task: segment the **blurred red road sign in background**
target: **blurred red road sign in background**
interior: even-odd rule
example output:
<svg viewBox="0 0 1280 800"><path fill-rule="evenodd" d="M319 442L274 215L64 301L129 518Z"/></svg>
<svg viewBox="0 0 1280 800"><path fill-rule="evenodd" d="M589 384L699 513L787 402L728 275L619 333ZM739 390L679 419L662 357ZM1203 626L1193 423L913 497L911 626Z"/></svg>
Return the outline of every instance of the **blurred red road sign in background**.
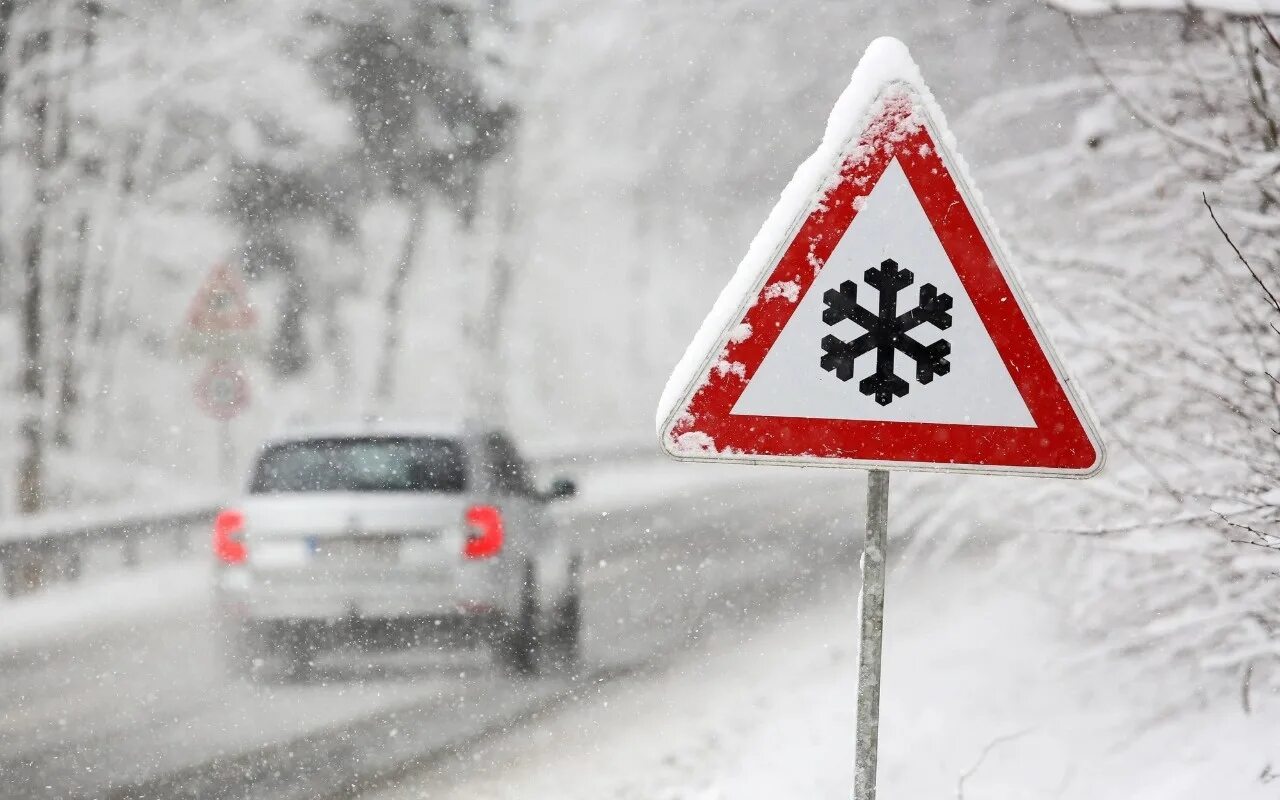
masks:
<svg viewBox="0 0 1280 800"><path fill-rule="evenodd" d="M227 421L237 416L245 410L249 404L249 386L240 364L226 359L218 359L210 362L197 381L195 388L195 394L197 402L203 411L211 417L220 421Z"/></svg>
<svg viewBox="0 0 1280 800"><path fill-rule="evenodd" d="M223 263L213 267L198 291L188 311L187 324L190 329L200 334L215 334L245 331L253 327L256 321L256 316L248 301L247 289L239 270Z"/></svg>

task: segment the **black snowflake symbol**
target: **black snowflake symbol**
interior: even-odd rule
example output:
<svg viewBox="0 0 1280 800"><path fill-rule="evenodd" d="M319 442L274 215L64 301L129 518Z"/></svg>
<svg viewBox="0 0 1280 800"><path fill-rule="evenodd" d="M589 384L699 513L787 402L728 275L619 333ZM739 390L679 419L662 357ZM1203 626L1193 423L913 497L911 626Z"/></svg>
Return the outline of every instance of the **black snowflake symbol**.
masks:
<svg viewBox="0 0 1280 800"><path fill-rule="evenodd" d="M849 343L829 334L820 342L825 353L820 359L823 370L833 371L841 381L850 381L854 375L854 365L857 357L876 349L877 371L860 381L859 388L863 395L874 395L877 403L886 407L894 398L908 395L909 384L894 372L895 353L899 351L916 363L916 379L922 384L929 384L935 376L949 374L950 343L944 339L926 346L906 334L925 321L944 331L951 326L952 297L945 293L939 294L935 285L927 283L919 288L919 306L901 314L897 313L898 293L915 282L911 270L901 269L895 261L886 258L879 266L867 269L864 274L865 281L879 293L879 314L873 313L857 303L857 283L845 280L838 289L827 290L824 294L823 322L832 326L848 318L867 331Z"/></svg>

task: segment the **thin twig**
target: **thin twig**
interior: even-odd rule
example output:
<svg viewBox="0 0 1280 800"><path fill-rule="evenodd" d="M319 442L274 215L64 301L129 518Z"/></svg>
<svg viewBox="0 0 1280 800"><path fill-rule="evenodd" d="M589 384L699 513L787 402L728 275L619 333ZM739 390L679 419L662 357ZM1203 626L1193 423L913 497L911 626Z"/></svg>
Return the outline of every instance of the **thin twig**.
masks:
<svg viewBox="0 0 1280 800"><path fill-rule="evenodd" d="M1243 255L1230 236L1218 220L1212 206L1207 198L1207 194L1202 192L1202 202L1208 210L1212 220L1224 238L1234 251L1238 258L1248 271L1254 280L1267 296L1273 309L1280 314L1280 302Z"/></svg>
<svg viewBox="0 0 1280 800"><path fill-rule="evenodd" d="M1046 532L1060 535L1086 537L1104 537L1168 527L1211 521L1225 516L1245 514L1272 508L1271 504L1259 504L1234 511L1227 515L1215 510L1205 514L1192 514L1138 523L1092 529L1078 528L1068 528L1046 529Z"/></svg>
<svg viewBox="0 0 1280 800"><path fill-rule="evenodd" d="M1034 729L1030 728L998 737L988 742L970 768L958 777L956 787L956 800L964 800L964 788L966 781L974 775L992 751L1001 744L1015 740L1031 733Z"/></svg>
<svg viewBox="0 0 1280 800"><path fill-rule="evenodd" d="M1238 543L1253 544L1260 544L1269 548L1274 549L1280 546L1280 535L1255 529L1249 525L1231 520L1224 514L1220 512L1215 512L1223 523L1231 527L1246 531L1254 536L1256 540L1262 540L1253 542L1238 540L1232 540ZM1277 544L1269 544L1273 540L1277 541Z"/></svg>
<svg viewBox="0 0 1280 800"><path fill-rule="evenodd" d="M1280 552L1280 545L1273 545L1266 542L1262 542L1233 539L1229 541L1233 544L1249 545L1263 549L1273 553Z"/></svg>

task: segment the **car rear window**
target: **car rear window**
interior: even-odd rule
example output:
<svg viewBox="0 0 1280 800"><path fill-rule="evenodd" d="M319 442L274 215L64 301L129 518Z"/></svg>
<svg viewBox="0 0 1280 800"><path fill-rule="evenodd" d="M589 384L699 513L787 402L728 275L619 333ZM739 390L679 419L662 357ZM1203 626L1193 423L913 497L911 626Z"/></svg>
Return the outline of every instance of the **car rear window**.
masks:
<svg viewBox="0 0 1280 800"><path fill-rule="evenodd" d="M458 493L466 489L466 473L464 451L459 443L447 438L350 438L297 441L268 447L261 456L249 491L256 494L303 492L427 492Z"/></svg>

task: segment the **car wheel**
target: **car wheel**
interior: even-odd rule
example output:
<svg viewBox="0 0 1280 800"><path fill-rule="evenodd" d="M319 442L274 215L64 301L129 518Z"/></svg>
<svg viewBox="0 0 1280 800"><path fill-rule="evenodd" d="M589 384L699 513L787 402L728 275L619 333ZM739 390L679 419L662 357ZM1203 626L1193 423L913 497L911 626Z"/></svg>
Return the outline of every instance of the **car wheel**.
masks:
<svg viewBox="0 0 1280 800"><path fill-rule="evenodd" d="M266 662L262 638L251 626L239 622L223 621L217 628L218 643L223 667L230 679L256 679L255 673Z"/></svg>
<svg viewBox="0 0 1280 800"><path fill-rule="evenodd" d="M582 625L581 582L578 562L571 564L569 588L557 609L552 628L552 639L558 659L563 666L570 667L576 666L580 658Z"/></svg>
<svg viewBox="0 0 1280 800"><path fill-rule="evenodd" d="M519 604L515 613L501 620L496 643L496 654L502 666L511 673L524 676L537 674L539 642L537 626L537 595L535 578L531 566L526 566Z"/></svg>

